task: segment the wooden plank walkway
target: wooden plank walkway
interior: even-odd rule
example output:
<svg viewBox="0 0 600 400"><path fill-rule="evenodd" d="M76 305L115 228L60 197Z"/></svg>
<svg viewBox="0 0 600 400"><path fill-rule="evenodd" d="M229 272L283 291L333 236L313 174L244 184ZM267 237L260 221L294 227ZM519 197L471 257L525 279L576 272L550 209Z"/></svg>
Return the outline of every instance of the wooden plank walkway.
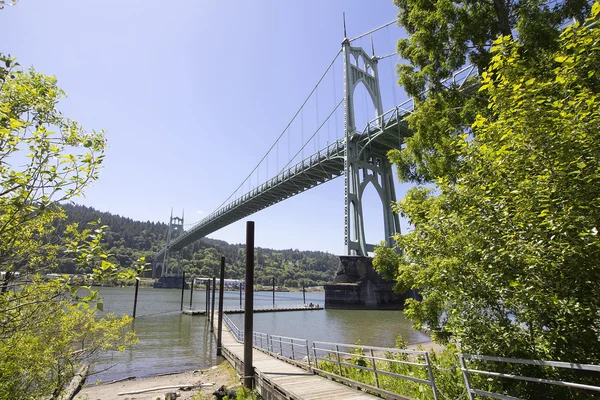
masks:
<svg viewBox="0 0 600 400"><path fill-rule="evenodd" d="M297 367L254 348L253 353L253 361L255 373L255 381L260 393L261 385L269 388L271 393L276 392L279 398L298 400L344 399L359 400L371 400L380 398L363 392L314 374L310 371ZM236 341L234 337L225 324L223 324L222 341L223 355L239 373L243 375L243 344ZM213 333L217 334L216 325Z"/></svg>
<svg viewBox="0 0 600 400"><path fill-rule="evenodd" d="M310 307L300 306L298 307L272 308L263 308L255 309L253 313L279 312L302 311L323 310L323 306L316 306ZM205 315L206 311L197 309L189 309L181 311L183 314L190 315ZM226 314L243 314L245 309L228 309L223 311ZM215 316L219 312L215 309Z"/></svg>

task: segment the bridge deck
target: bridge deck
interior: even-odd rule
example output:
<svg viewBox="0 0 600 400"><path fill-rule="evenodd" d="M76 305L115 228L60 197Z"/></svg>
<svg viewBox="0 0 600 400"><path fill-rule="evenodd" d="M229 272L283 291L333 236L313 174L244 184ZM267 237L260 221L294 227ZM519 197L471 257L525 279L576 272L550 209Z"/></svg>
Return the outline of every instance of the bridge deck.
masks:
<svg viewBox="0 0 600 400"><path fill-rule="evenodd" d="M272 388L270 392L277 392L280 398L299 400L336 399L371 400L379 398L330 380L276 358L254 348L253 353L253 361L257 385L263 385ZM223 324L222 339L222 350L225 357L239 373L243 375L243 359L244 345L236 340L227 327Z"/></svg>

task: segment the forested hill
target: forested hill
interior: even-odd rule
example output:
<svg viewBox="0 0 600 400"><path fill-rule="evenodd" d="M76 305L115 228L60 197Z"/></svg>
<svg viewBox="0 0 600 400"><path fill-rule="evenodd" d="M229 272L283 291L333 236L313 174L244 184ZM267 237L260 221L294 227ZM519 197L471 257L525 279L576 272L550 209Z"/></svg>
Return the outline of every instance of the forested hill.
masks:
<svg viewBox="0 0 600 400"><path fill-rule="evenodd" d="M78 205L63 204L67 217L66 223L78 222L81 230L88 222L101 220L102 224L107 226L104 244L112 256L112 261L123 267L128 267L141 256L145 256L147 260L151 260L155 252L164 246L168 225L161 223L135 221L129 218L96 210L94 208ZM276 277L277 285L291 287L322 285L331 281L339 263L338 257L332 254L318 251L278 250L263 248L255 248L255 281L260 284L270 285L273 277ZM187 275L194 276L213 276L217 273L222 255L226 257L226 278L243 279L245 259L245 244L230 244L224 241L205 238L185 248L182 253L181 264ZM65 264L61 267L64 272L74 272L74 264ZM174 256L170 262L170 268L176 268L177 262Z"/></svg>

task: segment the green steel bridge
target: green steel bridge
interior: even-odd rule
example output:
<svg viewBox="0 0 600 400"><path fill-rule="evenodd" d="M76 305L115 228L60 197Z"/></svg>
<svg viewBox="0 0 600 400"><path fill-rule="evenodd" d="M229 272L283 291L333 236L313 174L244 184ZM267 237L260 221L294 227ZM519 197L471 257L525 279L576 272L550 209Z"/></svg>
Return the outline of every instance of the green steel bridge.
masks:
<svg viewBox="0 0 600 400"><path fill-rule="evenodd" d="M384 206L384 236L390 244L394 234L400 232L399 216L391 212L390 204L396 200L391 166L386 155L389 150L400 148L406 137L412 135L405 118L414 110L415 102L412 98L384 112L379 84L378 61L397 53L381 57L367 54L362 48L351 45L354 41L391 24L388 24L353 39L344 39L342 46L328 70L339 56L343 55L344 71L344 97L319 127L319 130L340 105L344 105L344 134L342 138L334 141L293 165L289 165L270 178L236 198L230 198L209 215L187 230L183 230L183 219L171 216L166 246L154 256L154 265L162 264L162 274L167 273L169 254L177 252L194 242L230 224L286 199L341 176L345 178L345 245L347 255L366 255L374 250L374 245L366 243L361 199L365 187L370 184L374 186ZM377 117L367 123L362 132L355 128L354 89L362 82L375 107ZM446 86L458 87L465 92L471 92L476 85L478 70L473 66L469 66L457 72L445 82Z"/></svg>

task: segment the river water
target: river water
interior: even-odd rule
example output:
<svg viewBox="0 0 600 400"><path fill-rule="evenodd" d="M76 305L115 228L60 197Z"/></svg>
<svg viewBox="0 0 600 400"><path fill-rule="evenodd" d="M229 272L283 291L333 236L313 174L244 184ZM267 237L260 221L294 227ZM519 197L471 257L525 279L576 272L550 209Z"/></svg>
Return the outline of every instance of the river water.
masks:
<svg viewBox="0 0 600 400"><path fill-rule="evenodd" d="M108 381L129 376L139 377L186 370L205 368L217 364L216 341L209 331L210 326L204 316L182 315L180 311L181 290L140 288L138 297L137 314L133 328L140 341L121 353L115 352L101 356L89 381L93 382L97 380ZM393 347L397 334L410 344L427 341L428 337L423 333L413 330L401 311L335 310L301 311L254 314L254 331L311 340L345 343L355 343L359 339L363 345ZM100 294L104 301L104 313L126 314L131 316L133 309L134 288L100 288ZM302 292L275 292L275 307L300 306L304 304ZM272 292L255 292L254 297L255 308L272 308ZM225 291L224 296L224 309L240 309L239 292ZM206 293L202 290L195 290L193 294L193 309L205 310ZM306 292L306 304L324 304L324 292ZM243 314L229 314L231 320L239 327L243 327ZM189 307L190 291L186 290L184 296L184 309ZM218 305L215 301L215 318Z"/></svg>

